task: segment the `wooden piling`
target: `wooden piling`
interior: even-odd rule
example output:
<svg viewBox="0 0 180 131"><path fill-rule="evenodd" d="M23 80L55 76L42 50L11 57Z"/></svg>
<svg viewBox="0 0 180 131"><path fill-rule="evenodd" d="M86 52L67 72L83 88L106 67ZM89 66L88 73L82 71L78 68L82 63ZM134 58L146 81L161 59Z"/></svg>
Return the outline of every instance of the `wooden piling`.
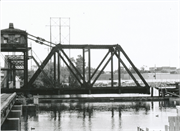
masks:
<svg viewBox="0 0 180 131"><path fill-rule="evenodd" d="M114 108L112 108L112 117L114 117Z"/></svg>
<svg viewBox="0 0 180 131"><path fill-rule="evenodd" d="M180 96L180 84L178 84L179 94L179 98Z"/></svg>
<svg viewBox="0 0 180 131"><path fill-rule="evenodd" d="M121 108L119 106L119 117L121 117Z"/></svg>
<svg viewBox="0 0 180 131"><path fill-rule="evenodd" d="M151 97L153 97L153 91L154 91L153 87L151 87Z"/></svg>

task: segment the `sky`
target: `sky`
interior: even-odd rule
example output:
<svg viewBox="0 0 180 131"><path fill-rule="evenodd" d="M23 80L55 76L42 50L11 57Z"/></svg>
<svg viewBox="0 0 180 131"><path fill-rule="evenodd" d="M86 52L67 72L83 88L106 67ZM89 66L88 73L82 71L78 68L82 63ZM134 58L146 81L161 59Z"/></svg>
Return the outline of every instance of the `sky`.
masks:
<svg viewBox="0 0 180 131"><path fill-rule="evenodd" d="M69 34L70 38L70 44L98 44L102 45L117 44L121 45L137 68L146 67L155 67L168 66L180 68L180 36L179 38L180 26L180 9L179 11L180 0L165 1L163 0L156 1L140 0L139 1L133 0L129 0L125 1L121 0L115 1L62 1L58 0L50 1L26 1L5 1L1 0L1 5L0 26L2 30L9 27L9 23L13 23L15 28L25 30L30 34L41 37L49 41L50 41L50 18L57 17L61 18L65 17L69 18L70 24L69 23L70 30ZM48 48L29 40L28 42L29 46L32 45L33 50L38 56L41 61L48 55ZM105 52L97 50L92 53L92 67L97 67L97 63L103 59ZM81 51L71 51L71 57L76 57ZM54 35L53 39L58 36L58 32Z"/></svg>

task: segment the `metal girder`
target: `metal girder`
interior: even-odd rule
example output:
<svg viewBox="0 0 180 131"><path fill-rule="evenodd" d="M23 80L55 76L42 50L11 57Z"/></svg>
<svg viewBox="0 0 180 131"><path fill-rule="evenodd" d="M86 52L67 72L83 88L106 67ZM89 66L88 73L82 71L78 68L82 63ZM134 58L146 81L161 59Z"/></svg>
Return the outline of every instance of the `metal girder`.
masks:
<svg viewBox="0 0 180 131"><path fill-rule="evenodd" d="M110 51L108 51L106 55L105 55L103 59L98 66L91 76L90 79L94 78L93 77L96 73L104 61L107 57L109 55ZM90 81L91 80L88 81L89 83Z"/></svg>
<svg viewBox="0 0 180 131"><path fill-rule="evenodd" d="M39 64L36 59L32 56L31 57L34 61L38 67L39 67L43 74L47 77L51 84L52 86L53 84L53 82L52 81L44 71L43 68L42 70Z"/></svg>
<svg viewBox="0 0 180 131"><path fill-rule="evenodd" d="M83 78L81 74L74 65L66 54L62 48L63 47L59 47L62 45L59 45L58 47L61 51L62 53L66 58L70 64L71 66L72 64L72 66L76 71L82 80Z"/></svg>
<svg viewBox="0 0 180 131"><path fill-rule="evenodd" d="M66 45L64 44L62 45L61 43L61 48L64 49L87 49L85 48L89 49L87 48L92 49L108 49L114 47L116 47L116 45L100 45L96 44L92 45L87 44L81 45L77 44L69 45L70 44Z"/></svg>
<svg viewBox="0 0 180 131"><path fill-rule="evenodd" d="M136 84L137 86L141 86L140 85L133 75L128 68L121 58L119 58L116 52L115 54L118 58L128 73Z"/></svg>
<svg viewBox="0 0 180 131"><path fill-rule="evenodd" d="M10 68L1 68L2 71L10 70L11 71L15 69ZM25 69L20 69L16 68L15 70L23 70Z"/></svg>
<svg viewBox="0 0 180 131"><path fill-rule="evenodd" d="M59 44L54 47L53 47L51 51L43 62L30 80L28 84L30 87L40 73L51 58L54 54L54 69L56 70L56 58L55 54L57 53L58 55L58 59L60 58L65 64L81 86L82 87L86 86L91 88L97 80L110 61L111 61L111 87L113 87L113 80L114 82L113 73L113 61L114 55L117 57L118 61L118 83L119 81L118 87L120 91L121 89L121 78L120 65L121 63L138 87L142 87L141 86L131 72L123 61L120 56L121 56L120 53L125 56L125 57L130 64L143 82L144 82L145 86L145 88L150 88L149 86L142 76L138 70L127 55L120 45L63 45ZM88 49L88 61L89 61L88 65L90 69L91 58L90 55L90 49L108 49L108 51L91 76L91 71L89 68L88 73L89 71L88 78L87 82L86 83L85 76L85 64L83 61L83 73L81 74L70 59L64 51L63 49L82 49L83 56L83 60L85 60L85 49ZM60 79L59 77L60 73L59 65L58 66L58 83ZM103 66L98 75L97 72L102 65ZM95 74L97 74L95 78L94 79L92 83L91 82L92 78L96 75ZM107 59L108 55L110 54L110 57ZM55 77L54 75L54 77L56 81L56 76ZM59 63L59 61L61 60L58 60L58 65ZM108 60L106 62L105 61L106 59ZM106 64L103 65L103 62ZM56 72L55 71L55 76L56 74Z"/></svg>
<svg viewBox="0 0 180 131"><path fill-rule="evenodd" d="M59 55L68 68L75 77L76 79L81 85L82 87L82 83L74 72L65 60L61 55L58 51L58 53Z"/></svg>
<svg viewBox="0 0 180 131"><path fill-rule="evenodd" d="M24 62L23 55L7 55L5 56L7 61L9 62L7 63L14 65L15 66L15 70L21 68L21 70L23 66L24 68Z"/></svg>
<svg viewBox="0 0 180 131"><path fill-rule="evenodd" d="M140 78L142 80L146 87L150 87L149 86L145 80L142 76L139 71L135 66L128 56L127 55L123 49L120 45L117 45L117 49L119 49L123 54L128 61L131 65Z"/></svg>
<svg viewBox="0 0 180 131"><path fill-rule="evenodd" d="M102 72L105 68L109 62L112 58L115 52L114 50L113 52L110 53L112 53L111 56L105 64L99 73L96 77L92 84L90 85L93 86L96 81L101 74Z"/></svg>
<svg viewBox="0 0 180 131"><path fill-rule="evenodd" d="M56 86L56 52L54 52L54 86Z"/></svg>
<svg viewBox="0 0 180 131"><path fill-rule="evenodd" d="M39 67L35 73L31 78L28 83L28 88L30 88L35 80L36 80L38 76L41 72L42 68L43 70L45 66L51 58L57 49L57 46L53 47L51 51L42 63Z"/></svg>

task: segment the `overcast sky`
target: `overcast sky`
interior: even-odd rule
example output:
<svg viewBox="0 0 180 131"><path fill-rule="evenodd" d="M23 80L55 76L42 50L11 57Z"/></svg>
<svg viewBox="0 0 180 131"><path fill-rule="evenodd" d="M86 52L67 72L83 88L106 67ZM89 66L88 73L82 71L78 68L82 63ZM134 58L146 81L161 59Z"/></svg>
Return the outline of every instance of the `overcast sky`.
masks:
<svg viewBox="0 0 180 131"><path fill-rule="evenodd" d="M180 30L179 25L180 24L179 19L180 15L179 6L179 0L169 1L149 1L145 0L139 1L118 1L88 1L84 2L80 1L76 2L68 1L70 2L56 1L24 1L26 2L18 1L1 1L1 29L8 28L10 22L14 23L14 27L24 30L33 35L42 37L47 40L49 40L50 28L49 30L50 17L70 17L70 44L120 44L138 69L143 66L151 67L158 66L167 66L180 67L180 49L179 34ZM47 48L32 41L27 41L32 44L34 52L43 60L47 53ZM96 57L96 61L92 61L92 66L95 67L98 62L102 59L103 53L102 56L98 52L91 54ZM76 56L72 52L71 56Z"/></svg>

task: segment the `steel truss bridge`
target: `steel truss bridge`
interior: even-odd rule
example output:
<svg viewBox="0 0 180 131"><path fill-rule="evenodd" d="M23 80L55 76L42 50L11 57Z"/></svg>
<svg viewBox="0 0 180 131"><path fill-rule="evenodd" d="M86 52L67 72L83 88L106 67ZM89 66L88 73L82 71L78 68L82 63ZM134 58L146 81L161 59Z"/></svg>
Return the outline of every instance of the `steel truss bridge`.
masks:
<svg viewBox="0 0 180 131"><path fill-rule="evenodd" d="M6 72L4 79L0 85L4 84L4 88L0 88L2 93L18 92L22 92L34 94L85 94L108 93L139 93L150 94L150 88L148 84L128 56L121 46L117 44L115 45L89 45L85 44L81 45L71 45L55 44L39 37L30 34L22 30L15 29L11 23L8 29L1 30L1 52L23 52L23 55L6 56L5 59L6 66L1 70ZM41 44L49 46L49 42L53 46L50 52L40 65L34 57L28 55L28 50L31 50L31 48L27 46L27 38ZM49 63L52 58L54 59L54 77L52 83L52 88L45 88L47 87L36 89L38 88L33 88L33 84L37 78L41 73L48 77L44 70L45 66ZM60 62L63 61L70 72L75 78L78 83L79 87L74 87L76 88L70 86L64 87L60 81L61 67ZM111 66L111 86L107 87L94 87L95 83L109 63ZM71 60L65 51L67 49L80 49L82 53L83 62L82 71L81 73L75 65ZM91 69L91 63L95 62L95 60L91 58L91 51L95 49L107 51L105 55L96 68L92 73ZM15 86L15 78L17 70L24 70L24 85L19 89L13 88L9 88L9 81L13 81L13 85ZM121 65L123 66L134 82L136 84L133 86L121 86ZM37 65L38 68L31 78L28 80L28 59L33 59ZM118 85L114 87L114 76L113 71L114 71L113 67L115 63L113 59L118 59L117 65L118 69L117 73L118 75ZM122 55L134 70L142 82L142 84L140 84L131 72L122 58ZM88 75L86 75L85 66L85 52L88 53Z"/></svg>

